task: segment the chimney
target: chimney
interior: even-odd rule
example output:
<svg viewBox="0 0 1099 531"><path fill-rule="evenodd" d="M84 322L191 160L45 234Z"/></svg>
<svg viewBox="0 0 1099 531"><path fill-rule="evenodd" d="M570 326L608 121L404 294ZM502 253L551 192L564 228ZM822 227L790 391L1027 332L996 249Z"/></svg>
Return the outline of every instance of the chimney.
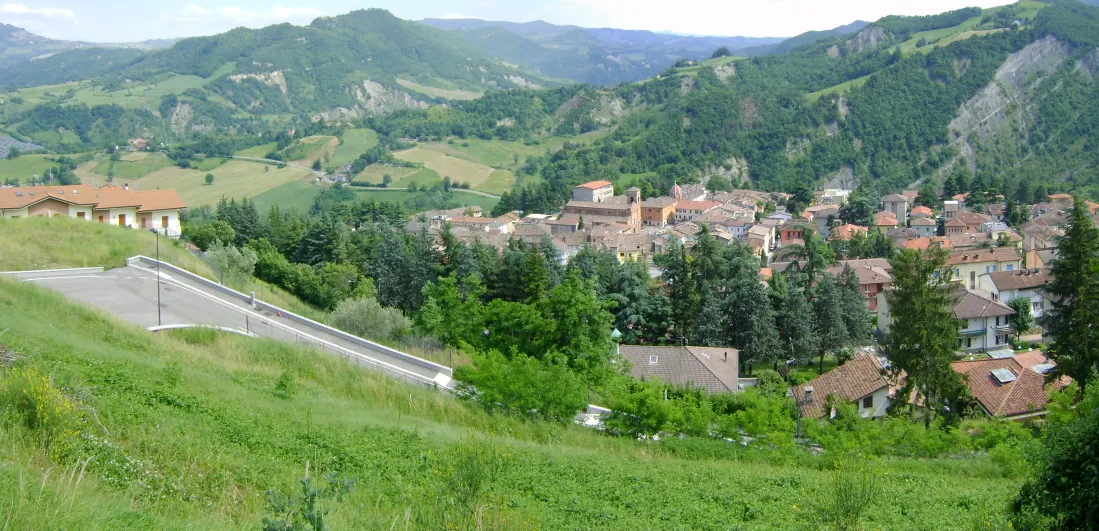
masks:
<svg viewBox="0 0 1099 531"><path fill-rule="evenodd" d="M804 389L805 399L805 403L808 403L812 401L813 386L805 386Z"/></svg>

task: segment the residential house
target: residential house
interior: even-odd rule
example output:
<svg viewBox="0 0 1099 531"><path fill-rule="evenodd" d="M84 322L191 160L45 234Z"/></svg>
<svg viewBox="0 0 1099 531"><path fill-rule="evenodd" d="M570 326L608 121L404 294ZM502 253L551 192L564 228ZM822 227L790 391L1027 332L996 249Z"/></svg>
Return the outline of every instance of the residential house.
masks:
<svg viewBox="0 0 1099 531"><path fill-rule="evenodd" d="M1032 268L1041 268L1050 267L1056 258L1057 251L1054 249L1032 249L1025 254L1025 266Z"/></svg>
<svg viewBox="0 0 1099 531"><path fill-rule="evenodd" d="M898 227L898 219L894 213L886 211L876 213L873 217L873 227L885 232Z"/></svg>
<svg viewBox="0 0 1099 531"><path fill-rule="evenodd" d="M813 232L814 227L802 220L793 220L779 227L779 240L783 246L793 243L796 239L800 244L804 244L804 232Z"/></svg>
<svg viewBox="0 0 1099 531"><path fill-rule="evenodd" d="M937 231L937 224L935 220L927 217L912 217L909 226L917 231L921 237L928 237L936 235Z"/></svg>
<svg viewBox="0 0 1099 531"><path fill-rule="evenodd" d="M555 219L545 221L544 224L550 227L551 233L555 235L559 234L570 233L580 230L580 224L583 217L577 214L564 214Z"/></svg>
<svg viewBox="0 0 1099 531"><path fill-rule="evenodd" d="M745 240L757 240L764 250L768 251L774 247L775 243L775 231L774 229L763 224L756 224L749 228Z"/></svg>
<svg viewBox="0 0 1099 531"><path fill-rule="evenodd" d="M147 150L149 142L147 139L140 138L128 139L128 151L142 151Z"/></svg>
<svg viewBox="0 0 1099 531"><path fill-rule="evenodd" d="M1042 317L1049 306L1044 294L1046 285L1051 279L1047 270L1032 268L1021 268L1014 271L1002 271L984 274L978 277L978 283L979 289L990 293L993 300L1008 303L1017 298L1025 298L1030 301L1032 313L1036 319Z"/></svg>
<svg viewBox="0 0 1099 531"><path fill-rule="evenodd" d="M13 219L40 216L48 217L61 216L125 227L148 230L155 229L172 238L177 238L181 235L180 212L187 207L177 192L171 189L139 191L126 187L105 186L100 188L88 185L11 187L0 189L0 218Z"/></svg>
<svg viewBox="0 0 1099 531"><path fill-rule="evenodd" d="M899 225L906 225L908 217L908 206L909 202L907 198L899 194L891 194L883 197L881 200L883 211L893 213Z"/></svg>
<svg viewBox="0 0 1099 531"><path fill-rule="evenodd" d="M743 239L747 237L749 229L754 225L753 221L749 219L742 219L734 219L729 221L725 224L725 228L737 239Z"/></svg>
<svg viewBox="0 0 1099 531"><path fill-rule="evenodd" d="M839 207L834 205L817 205L806 208L801 215L810 222L814 224L816 231L823 239L829 239L831 231L830 219L833 220L837 218L839 214Z"/></svg>
<svg viewBox="0 0 1099 531"><path fill-rule="evenodd" d="M676 183L671 190L671 195L678 200L683 201L705 201L708 194L707 190L703 186L695 184L691 184L680 186Z"/></svg>
<svg viewBox="0 0 1099 531"><path fill-rule="evenodd" d="M845 189L825 189L815 194L819 203L832 205L841 206L845 203L852 191Z"/></svg>
<svg viewBox="0 0 1099 531"><path fill-rule="evenodd" d="M631 260L643 263L650 260L655 253L655 243L659 236L650 234L619 234L615 239L604 245L615 252L619 262L623 262Z"/></svg>
<svg viewBox="0 0 1099 531"><path fill-rule="evenodd" d="M967 212L963 211L956 214L953 219L964 223L965 227L964 232L969 233L974 233L983 232L982 228L984 224L992 221L990 216L973 212Z"/></svg>
<svg viewBox="0 0 1099 531"><path fill-rule="evenodd" d="M909 217L921 217L934 218L933 210L926 206L920 205L912 208L909 213Z"/></svg>
<svg viewBox="0 0 1099 531"><path fill-rule="evenodd" d="M952 369L961 375L972 396L988 416L1009 420L1022 420L1044 416L1048 402L1049 391L1063 388L1070 380L1066 377L1047 383L1046 374L1056 366L1041 351L1032 351L1008 357L953 362Z"/></svg>
<svg viewBox="0 0 1099 531"><path fill-rule="evenodd" d="M855 260L841 261L825 271L837 277L843 273L845 266L850 267L858 279L863 295L866 299L867 310L875 313L877 309L877 295L891 286L892 278L889 272L891 268L886 260L878 259L885 264L863 260Z"/></svg>
<svg viewBox="0 0 1099 531"><path fill-rule="evenodd" d="M650 198L642 201L641 206L641 217L643 226L662 227L666 227L674 218L676 211L676 206L677 200L673 197L661 196L663 197Z"/></svg>
<svg viewBox="0 0 1099 531"><path fill-rule="evenodd" d="M663 383L679 387L688 387L701 389L708 393L724 393L737 392L739 388L738 365L738 350L731 348L698 347L619 345L619 354L631 363L631 374L638 379L647 380L657 379Z"/></svg>
<svg viewBox="0 0 1099 531"><path fill-rule="evenodd" d="M860 233L864 236L868 234L868 228L862 226L851 224L847 224L831 229L830 239L837 240L850 240L855 233Z"/></svg>
<svg viewBox="0 0 1099 531"><path fill-rule="evenodd" d="M537 245L542 242L544 238L550 237L552 234L550 227L545 224L518 224L510 238L514 240L519 240L528 245Z"/></svg>
<svg viewBox="0 0 1099 531"><path fill-rule="evenodd" d="M1017 313L1004 304L993 300L982 293L970 290L959 290L960 298L952 309L953 316L961 321L959 347L967 352L986 352L1010 348L1009 338L1012 331L1008 319Z"/></svg>
<svg viewBox="0 0 1099 531"><path fill-rule="evenodd" d="M704 201L682 200L677 202L675 206L674 216L675 222L693 221L699 218L706 213L721 206L721 203L714 201Z"/></svg>
<svg viewBox="0 0 1099 531"><path fill-rule="evenodd" d="M901 246L908 249L919 250L925 250L934 245L936 245L943 249L952 249L952 244L949 238L941 236L926 236L908 240L901 243Z"/></svg>
<svg viewBox="0 0 1099 531"><path fill-rule="evenodd" d="M982 274L1004 271L1014 271L1022 268L1022 260L1017 250L1013 247L997 247L999 248L956 251L952 251L947 259L946 265L953 269L952 282L962 282L970 289L978 289L977 277Z"/></svg>
<svg viewBox="0 0 1099 531"><path fill-rule="evenodd" d="M831 415L831 411L827 406L831 396L834 400L853 404L857 409L859 415L865 418L875 418L885 416L893 398L897 384L888 377L888 362L868 353L858 352L854 358L840 366L801 385L794 386L789 389L788 394L793 396L803 418L819 418Z"/></svg>
<svg viewBox="0 0 1099 531"><path fill-rule="evenodd" d="M950 236L962 234L966 233L966 225L964 221L956 218L947 218L944 224L944 231L946 236Z"/></svg>
<svg viewBox="0 0 1099 531"><path fill-rule="evenodd" d="M494 218L477 217L467 216L459 216L450 219L449 222L452 229L462 228L471 231L483 231L485 232L493 230L503 233L510 233L510 224L501 222Z"/></svg>
<svg viewBox="0 0 1099 531"><path fill-rule="evenodd" d="M592 181L574 187L572 191L572 199L576 201L595 203L600 203L613 197L613 186L611 182L607 181Z"/></svg>

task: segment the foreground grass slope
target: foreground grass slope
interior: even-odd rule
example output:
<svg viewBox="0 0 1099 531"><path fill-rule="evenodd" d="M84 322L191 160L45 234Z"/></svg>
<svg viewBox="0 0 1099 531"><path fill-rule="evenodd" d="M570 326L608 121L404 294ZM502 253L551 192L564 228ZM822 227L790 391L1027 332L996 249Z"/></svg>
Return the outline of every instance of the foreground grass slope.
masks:
<svg viewBox="0 0 1099 531"><path fill-rule="evenodd" d="M356 483L343 502L326 501L332 529L388 529L482 528L778 529L815 528L816 507L828 497L836 456L754 449L717 441L675 439L654 443L607 437L582 428L530 423L484 413L441 394L407 387L314 351L277 343L196 330L158 337L84 307L74 307L58 295L27 284L0 279L0 352L6 352L0 376L4 414L0 437L0 490L10 528L114 527L119 529L260 528L269 489L295 493L307 467L314 478L333 472ZM963 460L887 460L869 464L881 487L865 524L873 529L965 529L981 525L1018 487L994 462L980 458ZM11 389L28 370L62 394L75 411L62 429L51 432L11 413Z"/></svg>
<svg viewBox="0 0 1099 531"><path fill-rule="evenodd" d="M35 217L15 220L0 219L0 271L31 270L88 267L118 268L126 265L126 259L138 255L155 257L158 247L155 235L146 231L132 230L91 222L78 221L60 217L50 218ZM254 279L232 288L245 293L254 291L258 298L315 319L324 320L324 315L277 287ZM177 241L161 237L159 251L162 260L212 280L219 278L204 261L183 248Z"/></svg>

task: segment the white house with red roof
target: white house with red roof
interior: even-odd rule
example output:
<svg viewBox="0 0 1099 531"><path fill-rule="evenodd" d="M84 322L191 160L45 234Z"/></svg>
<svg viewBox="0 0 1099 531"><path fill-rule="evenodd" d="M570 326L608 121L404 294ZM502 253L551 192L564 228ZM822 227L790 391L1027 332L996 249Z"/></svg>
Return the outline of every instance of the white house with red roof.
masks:
<svg viewBox="0 0 1099 531"><path fill-rule="evenodd" d="M179 214L187 206L175 190L158 190L138 191L125 187L121 188L110 186L98 188L88 185L72 185L68 186L45 186L0 188L0 219L17 219L31 217L49 217L60 216L138 229L156 229L171 237L178 237L181 232Z"/></svg>

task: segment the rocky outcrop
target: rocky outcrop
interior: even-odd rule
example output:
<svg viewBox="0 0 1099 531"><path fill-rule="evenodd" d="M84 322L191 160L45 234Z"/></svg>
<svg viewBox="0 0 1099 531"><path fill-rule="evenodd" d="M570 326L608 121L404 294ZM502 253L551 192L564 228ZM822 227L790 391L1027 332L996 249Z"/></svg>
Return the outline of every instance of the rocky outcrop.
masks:
<svg viewBox="0 0 1099 531"><path fill-rule="evenodd" d="M722 177L730 179L734 183L741 181L750 181L749 165L747 159L741 158L730 158L725 160L723 164L710 166L697 173L700 182L704 184L712 177Z"/></svg>
<svg viewBox="0 0 1099 531"><path fill-rule="evenodd" d="M734 77L737 72L735 63L730 63L728 64L714 67L714 73L722 82L727 81L730 77Z"/></svg>
<svg viewBox="0 0 1099 531"><path fill-rule="evenodd" d="M859 53L874 49L883 44L891 42L893 39L892 35L882 27L873 24L866 27L845 42L845 46L848 53Z"/></svg>
<svg viewBox="0 0 1099 531"><path fill-rule="evenodd" d="M228 76L228 79L238 84L247 79L254 79L265 84L279 87L284 96L288 95L288 86L283 71L277 70L271 72L263 73L241 74L232 74Z"/></svg>
<svg viewBox="0 0 1099 531"><path fill-rule="evenodd" d="M387 88L379 83L369 80L364 80L360 85L352 86L352 93L364 112L368 114L383 114L404 109L428 108L428 104L415 99L406 92Z"/></svg>
<svg viewBox="0 0 1099 531"><path fill-rule="evenodd" d="M507 76L507 80L522 88L537 89L541 88L538 84L531 82L520 76L514 75Z"/></svg>
<svg viewBox="0 0 1099 531"><path fill-rule="evenodd" d="M680 91L681 95L685 95L689 93L693 88L695 84L695 79L689 76L685 76L681 78L681 84Z"/></svg>
<svg viewBox="0 0 1099 531"><path fill-rule="evenodd" d="M170 127L172 132L178 135L182 135L188 131L188 127L194 118L194 112L192 106L183 102L178 102L170 117Z"/></svg>

